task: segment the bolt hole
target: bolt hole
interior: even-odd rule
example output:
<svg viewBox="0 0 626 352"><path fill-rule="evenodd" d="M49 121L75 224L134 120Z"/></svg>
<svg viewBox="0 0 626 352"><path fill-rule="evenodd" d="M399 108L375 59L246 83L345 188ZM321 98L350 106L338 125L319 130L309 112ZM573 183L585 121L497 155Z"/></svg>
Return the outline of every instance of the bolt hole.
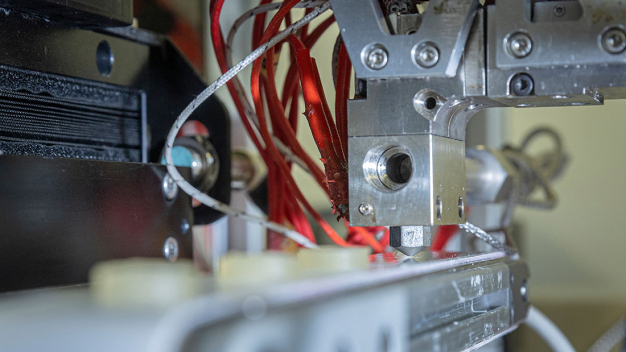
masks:
<svg viewBox="0 0 626 352"><path fill-rule="evenodd" d="M412 163L410 158L407 154L399 153L392 156L387 162L386 168L387 174L390 180L398 185L402 185L407 183L410 179L412 172Z"/></svg>
<svg viewBox="0 0 626 352"><path fill-rule="evenodd" d="M527 96L532 94L534 89L534 84L533 80L531 76L525 73L521 73L513 76L510 83L510 87L511 93L517 96Z"/></svg>
<svg viewBox="0 0 626 352"><path fill-rule="evenodd" d="M427 110L431 110L435 109L437 105L437 101L436 98L432 97L425 98L424 105Z"/></svg>
<svg viewBox="0 0 626 352"><path fill-rule="evenodd" d="M436 198L436 212L437 220L441 220L442 214L442 201L440 196L438 195Z"/></svg>
<svg viewBox="0 0 626 352"><path fill-rule="evenodd" d="M465 207L463 199L463 197L459 197L458 204L459 219L463 219Z"/></svg>
<svg viewBox="0 0 626 352"><path fill-rule="evenodd" d="M565 7L561 5L558 5L554 7L554 15L558 17L561 17L565 15L566 11Z"/></svg>
<svg viewBox="0 0 626 352"><path fill-rule="evenodd" d="M96 52L96 63L98 70L102 76L109 76L112 70L114 59L109 43L106 41L101 41L98 46Z"/></svg>

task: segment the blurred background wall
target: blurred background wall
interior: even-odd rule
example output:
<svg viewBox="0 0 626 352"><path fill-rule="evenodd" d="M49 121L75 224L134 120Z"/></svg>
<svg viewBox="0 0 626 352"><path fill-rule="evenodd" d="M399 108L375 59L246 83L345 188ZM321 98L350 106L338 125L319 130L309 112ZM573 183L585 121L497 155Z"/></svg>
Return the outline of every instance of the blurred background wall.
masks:
<svg viewBox="0 0 626 352"><path fill-rule="evenodd" d="M523 258L529 263L531 271L530 296L532 303L542 310L562 328L577 350L584 351L606 330L626 312L626 101L607 101L605 106L531 109L504 109L499 111L508 124L507 140L513 144L518 144L527 132L538 126L549 126L559 131L571 160L564 174L554 185L559 197L559 204L555 210L547 212L518 208L515 215L514 234L519 239ZM511 351L548 351L547 347L532 333L526 329L521 330L509 339Z"/></svg>

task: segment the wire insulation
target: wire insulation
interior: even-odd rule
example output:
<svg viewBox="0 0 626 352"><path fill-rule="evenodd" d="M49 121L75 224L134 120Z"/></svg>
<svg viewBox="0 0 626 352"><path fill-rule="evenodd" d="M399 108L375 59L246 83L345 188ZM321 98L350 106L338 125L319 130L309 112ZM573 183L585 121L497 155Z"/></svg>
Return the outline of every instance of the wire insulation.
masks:
<svg viewBox="0 0 626 352"><path fill-rule="evenodd" d="M533 306L531 306L529 310L527 318L525 322L527 326L536 332L551 348L555 352L576 352L576 351L570 342L560 329L547 317L543 313Z"/></svg>
<svg viewBox="0 0 626 352"><path fill-rule="evenodd" d="M173 164L172 149L178 132L184 123L200 104L201 104L246 67L260 57L271 47L277 44L320 15L330 9L330 3L325 3L284 30L255 50L240 62L234 66L197 96L183 111L176 120L167 137L164 151L167 170L179 187L188 194L205 205L232 216L261 225L273 231L283 234L307 248L317 248L317 245L312 242L305 236L293 230L281 225L247 213L241 210L235 209L201 192L184 179Z"/></svg>
<svg viewBox="0 0 626 352"><path fill-rule="evenodd" d="M493 247L495 250L508 252L509 253L513 253L514 251L512 248L504 244L499 241L492 235L488 233L476 226L468 222L464 224L457 225L462 229L467 232L473 234L477 237Z"/></svg>
<svg viewBox="0 0 626 352"><path fill-rule="evenodd" d="M613 350L620 342L623 342L626 337L626 317L623 317L617 322L598 339L592 346L587 352L609 352ZM626 343L624 347L626 348Z"/></svg>

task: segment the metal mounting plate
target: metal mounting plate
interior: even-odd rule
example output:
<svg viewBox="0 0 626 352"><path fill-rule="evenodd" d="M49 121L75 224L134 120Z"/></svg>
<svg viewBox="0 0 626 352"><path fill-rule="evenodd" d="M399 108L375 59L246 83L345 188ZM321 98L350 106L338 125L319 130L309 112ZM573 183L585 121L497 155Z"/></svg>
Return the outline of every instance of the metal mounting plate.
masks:
<svg viewBox="0 0 626 352"><path fill-rule="evenodd" d="M527 5L531 1L513 0L498 0L495 12L496 37L495 42L496 64L499 68L576 65L624 63L626 59L626 51L620 54L612 55L603 50L598 40L606 28L626 25L626 0L577 0L582 4L583 14L581 18L573 21L543 22L531 22L528 17ZM519 59L511 56L506 52L503 44L507 35L519 31L526 32L533 40L533 50L527 57Z"/></svg>
<svg viewBox="0 0 626 352"><path fill-rule="evenodd" d="M405 35L391 35L384 30L384 16L377 1L367 0L331 0L333 11L339 25L342 37L356 72L356 76L362 79L401 77L447 76L451 77L455 75L460 61L479 1L475 0L432 0L424 14L420 29L416 33ZM424 68L416 64L412 57L412 49L423 42L432 42L438 47L440 60L434 67ZM362 50L370 44L380 44L385 47L389 55L387 65L379 70L372 70L363 64L361 58Z"/></svg>

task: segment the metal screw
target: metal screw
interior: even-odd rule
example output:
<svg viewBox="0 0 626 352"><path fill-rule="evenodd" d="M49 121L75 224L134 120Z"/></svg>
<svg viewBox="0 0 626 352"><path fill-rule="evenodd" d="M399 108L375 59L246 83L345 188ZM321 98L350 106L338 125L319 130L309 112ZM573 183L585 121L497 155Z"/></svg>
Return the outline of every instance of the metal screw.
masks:
<svg viewBox="0 0 626 352"><path fill-rule="evenodd" d="M175 262L178 258L179 252L179 248L178 243L176 239L172 237L168 237L165 242L163 249L163 252L164 258L170 262Z"/></svg>
<svg viewBox="0 0 626 352"><path fill-rule="evenodd" d="M182 235L187 234L188 230L189 232L190 226L189 222L185 219L182 220L181 229L181 233L184 234Z"/></svg>
<svg viewBox="0 0 626 352"><path fill-rule="evenodd" d="M386 49L382 45L378 44L373 44L375 45L370 45L364 48L362 52L362 60L364 64L369 68L374 70L378 70L382 69L387 65L388 61L388 53Z"/></svg>
<svg viewBox="0 0 626 352"><path fill-rule="evenodd" d="M566 8L562 5L558 5L554 7L554 15L558 17L560 17L564 16L566 12Z"/></svg>
<svg viewBox="0 0 626 352"><path fill-rule="evenodd" d="M373 208L371 204L367 203L361 203L359 207L359 212L363 215L367 216L372 214L373 212Z"/></svg>
<svg viewBox="0 0 626 352"><path fill-rule="evenodd" d="M170 201L176 198L178 190L178 186L177 185L173 179L169 174L166 174L163 179L162 184L163 193L166 199Z"/></svg>
<svg viewBox="0 0 626 352"><path fill-rule="evenodd" d="M626 35L622 29L618 28L614 28L607 31L602 37L602 46L605 51L611 54L618 54L622 52L626 49Z"/></svg>
<svg viewBox="0 0 626 352"><path fill-rule="evenodd" d="M438 63L440 56L438 48L432 43L427 42L418 45L413 51L413 56L416 63L421 66L425 68L429 68L434 66Z"/></svg>
<svg viewBox="0 0 626 352"><path fill-rule="evenodd" d="M517 75L511 79L510 85L510 89L513 94L519 96L527 96L531 94L534 88L534 83L532 77L527 74L523 73Z"/></svg>
<svg viewBox="0 0 626 352"><path fill-rule="evenodd" d="M509 54L516 58L523 58L527 56L531 53L533 46L532 40L527 34L520 32L516 32L509 35L507 41L506 39L507 50Z"/></svg>

